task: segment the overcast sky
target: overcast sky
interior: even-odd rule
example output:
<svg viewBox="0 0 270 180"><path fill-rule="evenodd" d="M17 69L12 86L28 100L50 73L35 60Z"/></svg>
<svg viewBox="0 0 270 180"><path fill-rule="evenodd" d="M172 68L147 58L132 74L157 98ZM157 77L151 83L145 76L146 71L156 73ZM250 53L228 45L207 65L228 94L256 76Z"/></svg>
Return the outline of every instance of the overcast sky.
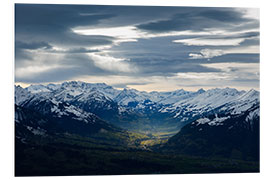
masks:
<svg viewBox="0 0 270 180"><path fill-rule="evenodd" d="M259 9L233 8L171 7L123 6L61 5L43 5L15 4L15 82L24 86L31 84L48 83L59 83L64 81L77 80L94 83L99 82L104 82L117 88L133 88L148 91L168 91L182 88L188 90L206 89L218 87L233 87L239 89L259 89Z"/></svg>

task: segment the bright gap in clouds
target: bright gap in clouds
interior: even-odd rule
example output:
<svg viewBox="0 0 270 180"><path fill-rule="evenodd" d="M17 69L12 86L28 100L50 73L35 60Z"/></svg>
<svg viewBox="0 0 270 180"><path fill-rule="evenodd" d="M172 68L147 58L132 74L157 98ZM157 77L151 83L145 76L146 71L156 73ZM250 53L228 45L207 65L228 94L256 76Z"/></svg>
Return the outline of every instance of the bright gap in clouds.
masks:
<svg viewBox="0 0 270 180"><path fill-rule="evenodd" d="M227 54L242 54L240 53L247 54L259 54L260 52L259 46L248 46L246 47L238 47L226 49L203 49L198 53L189 53L189 59L210 59L214 57L221 56Z"/></svg>
<svg viewBox="0 0 270 180"><path fill-rule="evenodd" d="M159 37L173 36L190 35L199 35L197 36L206 35L212 35L223 34L224 32L225 31L215 30L211 30L196 32L190 30L180 31L162 32L153 34L145 32L140 30L134 26L122 26L120 27L114 27L98 28L78 27L72 29L73 32L81 35L98 36L108 36L116 38L114 42L117 46L119 43L126 42L136 42L138 38L139 39L141 38L145 39Z"/></svg>
<svg viewBox="0 0 270 180"><path fill-rule="evenodd" d="M202 65L210 68L214 68L222 70L224 72L235 72L239 73L248 72L255 74L255 75L259 73L259 63L213 63L209 64L202 64Z"/></svg>
<svg viewBox="0 0 270 180"><path fill-rule="evenodd" d="M132 26L124 26L120 27L116 27L98 28L73 28L72 31L78 34L85 35L93 35L106 36L110 36L115 37L121 39L126 39L132 41L136 41L136 39L142 37L146 35L147 34L137 30L136 31L136 27Z"/></svg>
<svg viewBox="0 0 270 180"><path fill-rule="evenodd" d="M244 38L228 39L204 39L194 38L192 39L174 40L172 41L175 43L181 43L188 46L220 46L236 46L243 42L245 40Z"/></svg>
<svg viewBox="0 0 270 180"><path fill-rule="evenodd" d="M130 60L121 58L116 58L111 56L105 55L100 55L93 53L91 53L87 55L93 60L95 65L100 68L106 70L113 72L135 72L136 70L136 68L135 67L131 67L129 63L127 62Z"/></svg>
<svg viewBox="0 0 270 180"><path fill-rule="evenodd" d="M201 53L190 53L189 55L191 60L192 59L197 59L208 58L212 58L218 56L220 56L226 53L222 50L218 49L203 49L199 52Z"/></svg>
<svg viewBox="0 0 270 180"><path fill-rule="evenodd" d="M242 8L239 8L237 9L243 12L244 12L244 16L245 18L249 18L259 20L260 18L260 9L258 8L244 8L246 9Z"/></svg>

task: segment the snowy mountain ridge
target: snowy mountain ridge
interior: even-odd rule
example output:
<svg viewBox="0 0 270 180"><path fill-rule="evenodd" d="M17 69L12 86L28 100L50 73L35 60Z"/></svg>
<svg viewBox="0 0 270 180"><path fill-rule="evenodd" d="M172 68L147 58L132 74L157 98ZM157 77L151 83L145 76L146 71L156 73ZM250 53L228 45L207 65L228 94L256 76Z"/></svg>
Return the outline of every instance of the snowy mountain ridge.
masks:
<svg viewBox="0 0 270 180"><path fill-rule="evenodd" d="M139 102L147 100L162 104L174 104L177 106L186 102L190 101L191 96L193 98L192 102L199 105L203 105L202 100L206 98L212 101L219 101L214 105L217 106L225 102L227 102L240 96L241 95L247 96L249 99L249 95L244 93L252 93L253 91L253 95L256 99L259 95L259 92L253 89L247 92L245 91L239 91L233 88L218 88L206 90L200 89L196 92L188 91L181 89L169 92L163 92L153 91L151 92L139 91L135 89L127 89L119 90L112 87L104 83L87 83L79 81L72 81L68 82L65 82L61 84L52 84L44 85L40 84L36 85L31 85L25 89L32 93L32 94L57 91L62 93L63 89L68 94L74 97L80 95L84 93L91 93L94 91L101 93L107 97L121 104L127 105L129 102L133 102L135 101ZM218 96L222 96L223 98L222 100L217 100ZM193 97L196 96L196 98Z"/></svg>
<svg viewBox="0 0 270 180"><path fill-rule="evenodd" d="M227 104L227 107L236 114L240 108L244 110L251 104L254 103L259 102L259 92L253 89L249 91L239 91L233 88L223 88L225 89L218 88L207 90L200 89L196 92L188 91L181 89L170 92L159 92L155 91L151 92L140 91L133 89L123 89L122 91L114 88L103 83L86 83L79 81L71 81L60 84L36 85L32 85L24 89L20 87L16 86L16 95L15 97L16 105L36 95L44 97L45 95L52 96L59 101L69 102L75 99L81 102L93 99L100 102L113 101L117 102L121 106L127 106L131 103L136 103L137 108L144 108L144 102L149 100L155 103L166 105L158 111L163 112L175 113L174 116L176 117L180 115L182 111L190 111L200 113L214 109ZM226 106L221 109L225 110Z"/></svg>
<svg viewBox="0 0 270 180"><path fill-rule="evenodd" d="M194 92L181 89L169 92L159 92L155 91L151 92L139 91L135 89L127 89L119 90L107 85L104 83L86 83L78 81L73 81L60 84L36 85L32 85L26 88L15 86L15 105L36 106L46 112L54 113L58 113L58 116L65 115L72 113L75 114L83 120L86 112L96 115L102 119L108 120L121 119L131 120L135 118L145 117L146 118L159 117L160 122L165 121L161 119L169 119L174 123L183 124L178 127L181 127L190 122L202 119L207 119L204 114L214 113L232 115L242 114L260 103L259 92L253 89L246 91L239 91L233 88L218 88L206 90L200 89ZM226 119L224 115L217 117L207 123L222 125L219 118ZM50 104L47 108L46 104ZM254 117L251 113L250 117Z"/></svg>

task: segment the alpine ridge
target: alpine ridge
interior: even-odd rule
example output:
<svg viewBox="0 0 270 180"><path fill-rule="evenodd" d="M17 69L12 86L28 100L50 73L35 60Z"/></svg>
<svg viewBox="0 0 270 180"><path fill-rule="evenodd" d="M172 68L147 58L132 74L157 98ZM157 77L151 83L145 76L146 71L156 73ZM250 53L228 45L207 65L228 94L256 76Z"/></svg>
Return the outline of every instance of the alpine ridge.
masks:
<svg viewBox="0 0 270 180"><path fill-rule="evenodd" d="M86 83L78 81L73 81L60 84L36 85L32 85L24 89L19 86L15 86L15 104L27 107L35 106L40 103L51 104L47 106L42 105L43 111L51 111L65 113L57 109L59 105L68 104L70 109L74 111L83 111L94 114L108 122L112 123L125 129L140 130L152 132L161 131L164 129L176 130L191 122L196 120L211 112L238 114L246 111L254 105L259 103L259 92L253 89L249 91L239 91L233 88L219 88L207 90L200 89L196 92L186 91L182 89L170 92L159 92L155 91L151 92L140 91L133 89L127 89L119 90L103 83Z"/></svg>
<svg viewBox="0 0 270 180"><path fill-rule="evenodd" d="M84 174L104 173L106 169L112 168L109 174L120 174L133 172L134 167L125 172L126 162L131 162L136 170L139 164L143 165L143 172L151 172L161 167L163 172L179 172L179 168L185 158L190 159L184 164L194 164L184 171L192 173L193 165L203 167L205 162L209 163L202 172L257 172L259 159L259 135L260 103L259 92L253 89L246 91L239 91L233 88L218 88L206 90L188 91L181 89L169 92L146 92L127 88L122 90L116 89L104 83L86 83L78 81L72 81L59 84L37 85L32 85L26 88L15 86L15 122L16 164L18 168L17 175L53 175L57 174L66 175L70 174L68 168L64 168L63 172L57 167L53 171L49 168L54 161L70 165L69 161L76 162L82 157L92 156L83 162L80 167L84 170ZM42 157L46 162L39 161L37 171L33 172L28 169L33 169L32 164ZM92 161L104 164L103 157L107 158L104 167L88 166ZM155 162L151 159L149 165L143 158L152 157L159 160ZM220 159L220 167L216 165L215 158ZM164 162L172 158L175 162ZM115 158L115 153L123 155ZM50 159L50 156L57 157L57 159ZM236 168L234 160L239 163ZM224 164L228 169L223 169Z"/></svg>

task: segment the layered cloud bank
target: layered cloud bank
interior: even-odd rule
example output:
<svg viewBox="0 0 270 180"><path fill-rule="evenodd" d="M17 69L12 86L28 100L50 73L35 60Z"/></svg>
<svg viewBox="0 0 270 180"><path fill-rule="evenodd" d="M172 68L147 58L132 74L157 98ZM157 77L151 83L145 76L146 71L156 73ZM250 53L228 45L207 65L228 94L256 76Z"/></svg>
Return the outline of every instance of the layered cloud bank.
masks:
<svg viewBox="0 0 270 180"><path fill-rule="evenodd" d="M107 6L77 5L44 5L16 4L15 9L15 82L24 84L58 82L69 80L81 80L91 82L105 82L120 88L125 87L131 87L143 90L170 90L185 87L189 89L195 89L199 87L211 87L230 86L242 89L259 88L259 9L233 8L172 7Z"/></svg>

